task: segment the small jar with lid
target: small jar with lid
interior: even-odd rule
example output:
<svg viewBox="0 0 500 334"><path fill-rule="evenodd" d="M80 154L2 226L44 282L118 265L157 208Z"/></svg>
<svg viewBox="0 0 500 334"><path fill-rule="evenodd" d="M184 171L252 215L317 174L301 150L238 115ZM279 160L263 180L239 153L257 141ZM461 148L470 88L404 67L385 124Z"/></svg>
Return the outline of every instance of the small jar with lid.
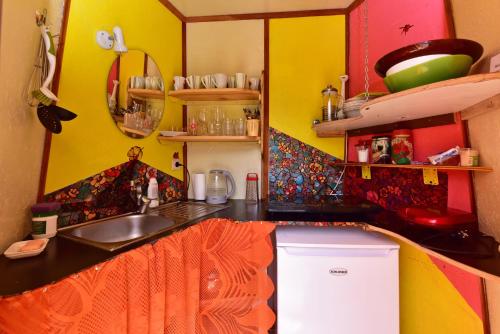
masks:
<svg viewBox="0 0 500 334"><path fill-rule="evenodd" d="M378 136L372 138L372 163L377 164L391 164L391 147L390 137L386 136Z"/></svg>
<svg viewBox="0 0 500 334"><path fill-rule="evenodd" d="M405 129L395 130L392 135L393 136L391 144L392 148L392 153L391 155L393 164L404 165L409 165L413 160L413 142L411 134L411 130Z"/></svg>
<svg viewBox="0 0 500 334"><path fill-rule="evenodd" d="M31 207L32 215L32 235L33 239L50 238L56 235L57 231L57 227L58 213L60 209L60 203L54 202L47 203L37 203Z"/></svg>

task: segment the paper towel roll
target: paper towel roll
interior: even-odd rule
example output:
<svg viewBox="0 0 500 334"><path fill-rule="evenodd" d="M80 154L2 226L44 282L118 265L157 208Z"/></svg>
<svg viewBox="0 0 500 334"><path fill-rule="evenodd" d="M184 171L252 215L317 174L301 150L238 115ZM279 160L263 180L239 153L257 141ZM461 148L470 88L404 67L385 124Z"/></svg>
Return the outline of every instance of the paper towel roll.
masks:
<svg viewBox="0 0 500 334"><path fill-rule="evenodd" d="M193 195L195 200L205 200L206 196L206 185L205 174L203 173L195 173L197 174L193 174L192 178L193 190Z"/></svg>

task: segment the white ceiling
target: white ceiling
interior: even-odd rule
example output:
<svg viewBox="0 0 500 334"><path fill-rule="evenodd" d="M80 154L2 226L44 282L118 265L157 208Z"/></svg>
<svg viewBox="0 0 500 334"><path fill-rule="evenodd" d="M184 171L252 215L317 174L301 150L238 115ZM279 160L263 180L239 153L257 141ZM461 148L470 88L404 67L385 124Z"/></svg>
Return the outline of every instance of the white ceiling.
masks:
<svg viewBox="0 0 500 334"><path fill-rule="evenodd" d="M183 15L188 17L193 16L225 15L230 14L265 13L272 12L295 11L309 10L347 8L355 0L169 0Z"/></svg>

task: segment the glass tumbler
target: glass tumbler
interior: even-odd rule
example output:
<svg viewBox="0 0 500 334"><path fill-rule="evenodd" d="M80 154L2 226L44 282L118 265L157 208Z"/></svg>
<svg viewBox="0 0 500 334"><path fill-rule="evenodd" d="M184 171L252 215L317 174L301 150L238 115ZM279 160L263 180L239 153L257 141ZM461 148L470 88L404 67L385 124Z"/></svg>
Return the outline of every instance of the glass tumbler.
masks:
<svg viewBox="0 0 500 334"><path fill-rule="evenodd" d="M234 132L236 136L244 136L245 134L245 127L246 121L243 117L239 117L241 118L236 119L234 123Z"/></svg>
<svg viewBox="0 0 500 334"><path fill-rule="evenodd" d="M231 136L234 135L234 129L233 120L228 118L227 117L224 121L223 131L223 135L227 136Z"/></svg>

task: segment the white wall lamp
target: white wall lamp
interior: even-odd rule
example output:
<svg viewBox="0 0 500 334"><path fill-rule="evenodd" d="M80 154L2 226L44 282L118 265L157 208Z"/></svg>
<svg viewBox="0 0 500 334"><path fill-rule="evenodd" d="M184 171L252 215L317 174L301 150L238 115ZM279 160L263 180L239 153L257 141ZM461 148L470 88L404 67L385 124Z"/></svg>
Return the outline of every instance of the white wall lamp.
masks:
<svg viewBox="0 0 500 334"><path fill-rule="evenodd" d="M96 40L99 46L104 49L108 50L114 47L114 51L118 53L124 53L128 51L128 49L125 44L122 31L118 25L113 28L113 36L108 32L104 30L97 31Z"/></svg>

